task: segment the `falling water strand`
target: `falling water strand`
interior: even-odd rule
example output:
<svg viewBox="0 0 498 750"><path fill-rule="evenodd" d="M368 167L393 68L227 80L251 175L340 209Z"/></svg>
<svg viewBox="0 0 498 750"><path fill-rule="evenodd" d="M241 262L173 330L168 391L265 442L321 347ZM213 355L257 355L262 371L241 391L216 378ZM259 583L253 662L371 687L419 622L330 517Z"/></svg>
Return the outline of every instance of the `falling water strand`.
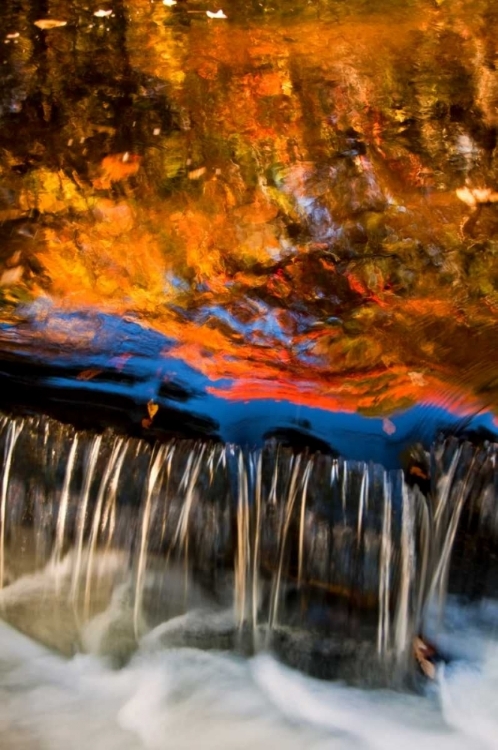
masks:
<svg viewBox="0 0 498 750"><path fill-rule="evenodd" d="M451 546L447 549L448 536L451 519L455 506L450 501L452 487L461 456L462 446L460 445L454 452L449 468L438 480L432 493L434 508L432 522L429 527L430 531L430 550L427 589L424 593L425 597L421 614L433 603L435 590L439 587L439 612L441 616L443 597L438 582L442 581L441 575L444 555L451 553ZM438 451L442 451L444 456L444 445L436 449L436 459Z"/></svg>
<svg viewBox="0 0 498 750"><path fill-rule="evenodd" d="M143 594L143 590L147 560L147 550L152 500L154 490L164 462L164 457L165 449L162 445L151 459L151 465L148 473L146 495L143 509L137 570L135 589L133 617L133 624L135 637L138 642L139 636L139 621L142 608Z"/></svg>
<svg viewBox="0 0 498 750"><path fill-rule="evenodd" d="M270 609L269 626L270 630L274 628L277 622L280 591L284 557L286 546L287 536L291 520L297 493L297 482L302 456L300 453L297 457L292 459L293 468L290 481L287 505L284 517L283 528L280 537L280 549L278 565L271 605Z"/></svg>
<svg viewBox="0 0 498 750"><path fill-rule="evenodd" d="M189 524L191 511L196 497L195 488L200 472L203 457L207 446L203 443L198 450L197 460L193 461L194 455L194 451L190 456L181 481L181 486L185 488L185 494L171 550L179 544L183 549L185 578L184 576L184 595L186 600L188 592L189 580L189 563L188 559L189 555L188 545L189 541Z"/></svg>
<svg viewBox="0 0 498 750"><path fill-rule="evenodd" d="M239 629L243 626L246 615L246 593L248 574L250 569L249 500L247 469L242 451L240 450L238 460L238 493L236 514L237 526L237 547L235 561L235 598L236 616Z"/></svg>
<svg viewBox="0 0 498 750"><path fill-rule="evenodd" d="M331 465L330 478L330 483L332 487L338 480L338 463L337 459L332 459Z"/></svg>
<svg viewBox="0 0 498 750"><path fill-rule="evenodd" d="M209 478L210 485L212 485L214 480L215 470L215 465L214 467L215 459L215 452L216 451L212 450L209 455L207 460L207 464L206 466Z"/></svg>
<svg viewBox="0 0 498 750"><path fill-rule="evenodd" d="M67 517L71 483L78 444L78 435L76 434L73 439L67 461L64 480L60 498L55 537L55 543L52 556L52 564L56 570L62 558L64 543L65 530ZM59 590L59 577L56 575L56 590Z"/></svg>
<svg viewBox="0 0 498 750"><path fill-rule="evenodd" d="M161 527L160 536L160 544L162 545L164 541L167 527L169 508L169 495L171 472L172 463L176 450L176 445L172 442L168 447L165 463L165 477L164 500L162 507Z"/></svg>
<svg viewBox="0 0 498 750"><path fill-rule="evenodd" d="M190 452L188 456L186 465L178 488L180 493L186 490L192 473L192 467L195 457L195 449Z"/></svg>
<svg viewBox="0 0 498 750"><path fill-rule="evenodd" d="M22 427L17 421L11 420L7 427L7 433L4 454L4 462L1 488L0 509L0 589L4 588L5 570L5 547L6 525L6 510L11 466L14 449Z"/></svg>
<svg viewBox="0 0 498 750"><path fill-rule="evenodd" d="M347 461L343 461L343 472L341 493L342 497L342 505L343 513L346 514L347 498L347 491L348 487L347 476L348 466Z"/></svg>
<svg viewBox="0 0 498 750"><path fill-rule="evenodd" d="M436 537L439 537L440 533L440 529L444 512L446 508L450 494L450 492L455 474L461 454L461 445L455 452L448 472L439 480L436 495L438 499L437 505L435 510L433 523L435 531Z"/></svg>
<svg viewBox="0 0 498 750"><path fill-rule="evenodd" d="M357 538L358 545L360 545L361 539L363 519L364 513L368 503L368 492L369 486L368 467L365 463L364 467L360 491L358 515Z"/></svg>
<svg viewBox="0 0 498 750"><path fill-rule="evenodd" d="M122 451L126 451L127 443L123 438L120 437L115 439L112 451L101 482L95 506L92 526L88 545L87 568L85 587L84 606L84 611L85 619L88 617L90 609L90 603L93 560L95 552L100 524L103 504L108 484L116 464Z"/></svg>
<svg viewBox="0 0 498 750"><path fill-rule="evenodd" d="M418 588L417 595L416 611L414 620L415 626L418 630L422 623L422 619L427 586L429 563L431 546L429 511L426 499L418 489L416 495L419 520L419 554L420 562L417 579Z"/></svg>
<svg viewBox="0 0 498 750"><path fill-rule="evenodd" d="M187 555L188 533L190 515L195 496L195 486L199 475L206 446L204 443L198 451L197 458L194 463L194 453L190 454L181 482L180 487L184 488L185 492L185 496L182 507L173 543L173 547L180 543Z"/></svg>
<svg viewBox="0 0 498 750"><path fill-rule="evenodd" d="M102 514L101 529L103 535L107 530L107 538L105 544L105 550L108 551L111 545L112 540L115 528L115 522L117 498L117 492L119 480L124 460L127 455L129 447L129 440L124 445L118 458L112 474L106 494L105 503Z"/></svg>
<svg viewBox="0 0 498 750"><path fill-rule="evenodd" d="M76 554L70 593L70 598L74 607L76 607L81 569L83 550L84 535L91 484L93 480L102 441L102 435L97 435L92 441L85 469L84 481L80 499L77 521Z"/></svg>
<svg viewBox="0 0 498 750"><path fill-rule="evenodd" d="M401 476L402 496L401 554L401 567L395 627L395 649L398 660L408 652L408 648L411 641L410 626L410 600L415 574L414 525L412 496L406 484Z"/></svg>
<svg viewBox="0 0 498 750"><path fill-rule="evenodd" d="M298 557L298 588L301 588L304 562L304 538L305 530L306 504L308 485L313 465L313 461L311 457L307 463L302 482L301 505L300 509L299 526Z"/></svg>
<svg viewBox="0 0 498 750"><path fill-rule="evenodd" d="M450 560L458 525L462 512L465 501L468 495L468 487L473 478L473 471L476 460L475 454L464 480L459 482L459 489L457 498L452 504L452 511L450 521L440 551L438 558L437 566L433 575L427 598L427 604L431 603L437 590L437 598L440 616L444 605L444 599L446 591Z"/></svg>
<svg viewBox="0 0 498 750"><path fill-rule="evenodd" d="M252 623L253 639L255 642L257 635L258 616L259 604L259 575L260 553L261 517L262 495L261 497L262 485L262 454L260 450L257 454L256 463L255 492L255 496L254 500L255 504L254 539L253 559L252 580ZM253 646L256 648L256 641Z"/></svg>
<svg viewBox="0 0 498 750"><path fill-rule="evenodd" d="M486 452L486 460L484 465L496 478L495 482L491 482L476 495L472 502L469 515L472 516L477 511L479 519L479 527L483 528L491 526L492 532L492 537L496 543L498 536L498 504L495 499L498 495L498 477L497 466L498 452L489 452L494 449L491 446Z"/></svg>
<svg viewBox="0 0 498 750"><path fill-rule="evenodd" d="M381 541L380 555L379 588L379 615L377 639L377 648L379 655L385 655L389 641L390 614L389 609L390 590L391 546L391 485L386 473L384 473L384 506Z"/></svg>
<svg viewBox="0 0 498 750"><path fill-rule="evenodd" d="M272 482L270 492L268 498L268 504L275 506L277 502L277 489L279 470L279 452L277 447L277 450L275 456L274 466L272 478Z"/></svg>
<svg viewBox="0 0 498 750"><path fill-rule="evenodd" d="M221 450L216 469L218 470L220 466L224 469L226 469L227 463L227 453L226 444Z"/></svg>

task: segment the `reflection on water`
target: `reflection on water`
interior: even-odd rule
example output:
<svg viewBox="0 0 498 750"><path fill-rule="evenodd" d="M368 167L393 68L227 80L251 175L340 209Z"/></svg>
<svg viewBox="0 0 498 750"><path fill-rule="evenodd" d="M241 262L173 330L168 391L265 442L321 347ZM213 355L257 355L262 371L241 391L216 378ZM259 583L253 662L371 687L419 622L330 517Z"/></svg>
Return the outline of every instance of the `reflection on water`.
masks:
<svg viewBox="0 0 498 750"><path fill-rule="evenodd" d="M491 438L498 427L498 384L494 353L498 344L498 146L497 8L494 0L257 0L93 0L1 0L0 22L0 405L44 409L64 419L148 437L149 443L106 434L87 435L44 421L2 420L3 469L0 496L0 739L2 750L148 750L206 748L372 749L485 750L496 746L496 607L485 600L496 593L496 447L451 441L422 452L440 428ZM362 683L396 684L388 656L407 667L414 638L423 627L448 663L438 665L436 682L412 695L315 681L276 661L267 648L303 671ZM314 457L271 445L256 453L225 445L149 444L165 434L260 445L267 439L322 451ZM448 609L445 630L429 605L444 602L448 588L482 604ZM404 475L389 473L409 446ZM350 462L370 457L384 466ZM248 622L252 642L243 646Z"/></svg>
<svg viewBox="0 0 498 750"><path fill-rule="evenodd" d="M496 146L498 81L496 71L496 3L486 0L433 3L428 0L365 2L300 2L227 0L222 10L199 0L25 1L4 0L0 9L1 47L0 154L1 286L3 337L37 347L49 337L65 349L81 342L76 322L61 338L43 326L47 308L33 303L47 297L56 308L80 312L92 308L130 318L164 333L173 342L168 351L218 384L218 392L228 399L277 398L303 404L385 415L422 401L457 408L463 413L498 406L498 389L492 354L497 345Z"/></svg>

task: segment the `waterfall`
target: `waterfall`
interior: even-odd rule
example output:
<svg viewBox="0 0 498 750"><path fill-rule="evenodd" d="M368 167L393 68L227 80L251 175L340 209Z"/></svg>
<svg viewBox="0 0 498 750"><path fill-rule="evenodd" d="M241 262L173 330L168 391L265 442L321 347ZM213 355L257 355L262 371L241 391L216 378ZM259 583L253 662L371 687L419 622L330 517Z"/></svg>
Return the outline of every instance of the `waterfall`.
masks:
<svg viewBox="0 0 498 750"><path fill-rule="evenodd" d="M0 422L0 448L3 452L0 509L0 604L8 620L7 593L17 579L51 565L57 573L56 590L68 600L78 623L85 623L100 606L98 587L106 577L105 557L114 562L112 587L130 578L133 637L138 640L148 628L148 618L163 596L161 580L172 570L181 571L183 598L186 610L190 589L200 584L218 602L232 601L235 629L257 648L262 632L271 646L273 633L285 628L315 633L316 638L338 635L370 639L380 661L407 663L414 637L422 631L426 610L434 604L442 609L449 585L467 596L475 559L477 590L486 593L483 551L496 542L498 531L496 444L477 447L451 439L434 444L430 456L430 490L424 495L418 487L408 485L401 471L386 471L380 466L316 455L298 454L271 443L254 452L237 446L179 441L154 445L109 433L80 432L44 417L2 418ZM71 572L65 585L66 560Z"/></svg>

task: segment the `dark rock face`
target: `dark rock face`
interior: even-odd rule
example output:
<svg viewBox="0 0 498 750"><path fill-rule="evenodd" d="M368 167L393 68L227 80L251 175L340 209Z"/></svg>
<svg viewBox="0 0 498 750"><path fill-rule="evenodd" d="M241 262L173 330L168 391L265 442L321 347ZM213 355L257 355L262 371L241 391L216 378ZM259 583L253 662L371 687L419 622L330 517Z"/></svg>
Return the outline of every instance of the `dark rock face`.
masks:
<svg viewBox="0 0 498 750"><path fill-rule="evenodd" d="M4 521L0 541L0 572L3 587L2 602L6 618L21 629L66 652L81 648L111 648L114 633L120 633L113 659L123 660L143 634L155 629L167 643L253 651L264 646L272 648L284 661L316 676L384 684L390 679L405 681L407 665L413 663L412 640L422 630L428 605L443 606L448 592L471 598L498 596L495 550L498 531L496 500L496 444L477 447L454 438L436 442L427 458L429 489L426 495L404 481L402 472L387 472L378 465L347 461L329 455L297 453L273 443L253 453L234 446L180 441L154 445L114 434L81 432L45 418L13 419L3 417L0 439L4 457L1 505ZM65 623L66 637L57 645L51 633L56 622ZM31 621L27 611L38 611Z"/></svg>

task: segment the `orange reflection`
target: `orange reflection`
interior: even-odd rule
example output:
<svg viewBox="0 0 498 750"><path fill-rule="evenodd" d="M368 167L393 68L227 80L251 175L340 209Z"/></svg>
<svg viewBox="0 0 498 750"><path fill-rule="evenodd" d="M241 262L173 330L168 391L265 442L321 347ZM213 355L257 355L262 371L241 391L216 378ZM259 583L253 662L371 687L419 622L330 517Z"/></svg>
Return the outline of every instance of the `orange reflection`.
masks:
<svg viewBox="0 0 498 750"><path fill-rule="evenodd" d="M61 31L47 38L46 74L57 92L67 80L85 95L67 106L61 94L57 160L37 141L25 172L7 149L2 172L17 200L0 217L11 222L38 214L39 218L28 248L6 250L0 277L1 300L14 311L44 294L64 310L96 309L132 318L165 334L177 343L168 354L182 359L214 381L234 380L232 387L212 391L231 399L276 398L327 408L385 414L414 403L450 404L462 414L487 405L498 409L498 390L492 353L498 344L496 256L492 154L478 134L494 127L494 102L481 52L487 36L478 11L459 2L450 15L427 9L425 1L390 6L388 17L351 2L334 18L314 6L292 16L237 18L235 5L227 23L212 23L189 8L139 0L124 0L127 21L107 55L117 70L96 94L78 71L102 45L75 21L73 42ZM111 113L114 98L132 110L129 120L121 124L121 109ZM54 98L46 96L40 109L48 123ZM123 83L131 93L123 103Z"/></svg>

